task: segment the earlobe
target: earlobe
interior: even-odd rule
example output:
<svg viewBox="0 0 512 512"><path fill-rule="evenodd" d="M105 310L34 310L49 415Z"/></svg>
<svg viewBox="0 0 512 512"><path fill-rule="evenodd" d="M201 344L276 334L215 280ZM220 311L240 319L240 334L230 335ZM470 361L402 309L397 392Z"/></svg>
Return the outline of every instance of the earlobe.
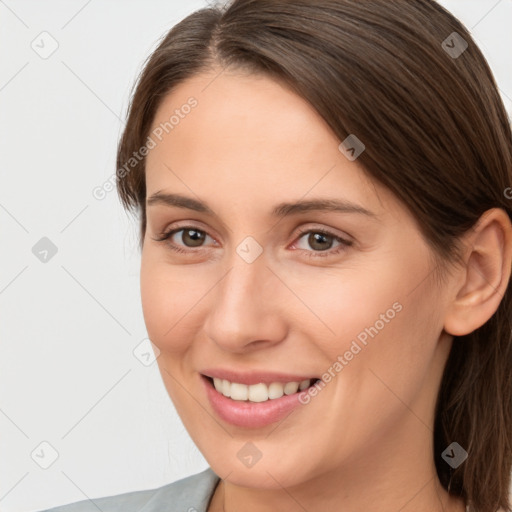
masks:
<svg viewBox="0 0 512 512"><path fill-rule="evenodd" d="M464 260L465 264L459 269L463 276L462 282L454 291L454 297L447 311L444 326L445 331L455 336L462 336L472 332L487 322L497 310L509 283L511 273L512 257L512 225L506 212L498 208L494 208L485 212L473 228L465 237L464 242L467 249Z"/></svg>

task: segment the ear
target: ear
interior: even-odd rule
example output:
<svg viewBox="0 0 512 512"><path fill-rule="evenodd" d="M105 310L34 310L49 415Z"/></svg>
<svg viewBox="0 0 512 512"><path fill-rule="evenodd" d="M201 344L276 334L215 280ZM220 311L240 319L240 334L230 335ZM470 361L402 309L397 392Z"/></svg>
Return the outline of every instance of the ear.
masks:
<svg viewBox="0 0 512 512"><path fill-rule="evenodd" d="M460 278L454 289L453 298L446 312L444 330L450 334L457 336L469 334L487 322L496 311L507 288L511 274L512 258L512 227L509 217L503 209L494 208L485 212L474 226L464 237L463 241L466 248L464 255L464 264L457 273Z"/></svg>

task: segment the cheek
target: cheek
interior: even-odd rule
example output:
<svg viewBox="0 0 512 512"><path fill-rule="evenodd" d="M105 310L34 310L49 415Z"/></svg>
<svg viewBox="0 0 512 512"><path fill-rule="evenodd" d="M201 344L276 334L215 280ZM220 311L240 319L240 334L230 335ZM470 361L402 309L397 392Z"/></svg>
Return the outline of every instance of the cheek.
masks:
<svg viewBox="0 0 512 512"><path fill-rule="evenodd" d="M304 297L309 310L302 315L302 327L332 363L346 353L351 367L357 359L355 366L385 367L390 374L400 368L400 374L404 375L403 360L408 359L408 368L420 369L427 364L430 356L435 349L441 324L441 307L431 270L431 265L424 252L420 254L403 254L401 258L378 258L365 262L364 268L347 268L342 271L331 269L321 272L316 272L313 279L304 274L289 280L290 288L294 289L300 297Z"/></svg>
<svg viewBox="0 0 512 512"><path fill-rule="evenodd" d="M341 354L348 363L342 372L347 391L344 400L348 401L350 410L381 412L374 417L392 418L392 411L399 413L403 407L397 396L405 403L412 403L429 378L442 326L441 317L442 308L435 282L429 274L429 267L424 260L417 260L416 268L404 273L402 265L388 265L387 274L381 273L366 288L354 286L347 287L350 292L344 299L352 298L351 302L345 303L338 317L337 329L343 344L343 350Z"/></svg>
<svg viewBox="0 0 512 512"><path fill-rule="evenodd" d="M187 314L196 302L201 291L196 289L195 280L190 278L187 273L175 266L167 264L148 250L144 249L142 257L140 277L141 300L145 324L150 340L163 352L179 352L185 350L189 339L184 330L187 326Z"/></svg>
<svg viewBox="0 0 512 512"><path fill-rule="evenodd" d="M403 297L402 284L398 284L397 279L389 265L380 265L365 263L365 268L331 269L310 271L311 275L290 275L287 284L299 297L303 297L308 310L304 309L302 317L303 325L315 340L313 328L316 328L316 339L320 335L325 341L325 348L333 353L342 349L357 337L364 342L366 330L376 325L378 331L384 330L401 314ZM386 272L382 272L381 268L386 268Z"/></svg>

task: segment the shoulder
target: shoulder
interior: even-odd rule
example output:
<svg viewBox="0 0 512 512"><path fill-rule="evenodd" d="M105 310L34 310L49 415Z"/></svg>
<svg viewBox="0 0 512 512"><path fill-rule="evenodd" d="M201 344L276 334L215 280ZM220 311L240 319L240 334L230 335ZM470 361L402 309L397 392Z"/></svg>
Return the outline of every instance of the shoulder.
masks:
<svg viewBox="0 0 512 512"><path fill-rule="evenodd" d="M203 471L159 488L126 493L114 496L86 500L50 509L42 512L96 512L100 511L105 512L173 512L177 511L192 512L206 512L207 506L220 479L210 467Z"/></svg>

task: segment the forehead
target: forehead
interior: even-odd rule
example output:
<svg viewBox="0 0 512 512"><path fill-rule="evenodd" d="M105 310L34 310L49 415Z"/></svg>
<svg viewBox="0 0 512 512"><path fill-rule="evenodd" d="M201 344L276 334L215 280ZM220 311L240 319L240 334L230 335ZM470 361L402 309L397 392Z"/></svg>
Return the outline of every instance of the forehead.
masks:
<svg viewBox="0 0 512 512"><path fill-rule="evenodd" d="M227 154L249 150L259 145L261 157L278 146L294 147L303 154L320 142L324 145L329 143L337 147L337 139L320 116L309 103L277 81L262 75L251 75L224 71L217 75L213 72L196 76L181 83L165 97L157 112L153 124L153 129L163 125L176 113L181 119L174 119L169 139L171 145L180 145L192 142L189 137L193 127L194 137L210 148L221 141L225 141L223 154ZM185 105L192 99L196 102L196 106L189 110Z"/></svg>
<svg viewBox="0 0 512 512"><path fill-rule="evenodd" d="M292 200L309 194L328 193L350 198L354 201L375 204L381 202L376 196L376 186L363 171L357 162L350 162L338 149L340 141L321 117L309 103L282 84L266 76L217 71L198 75L178 85L162 102L155 117L151 131L159 130L161 140L155 139L157 145L147 154L146 179L148 195L158 190L173 189L222 197L233 200L250 200L264 204L277 195L283 200Z"/></svg>

